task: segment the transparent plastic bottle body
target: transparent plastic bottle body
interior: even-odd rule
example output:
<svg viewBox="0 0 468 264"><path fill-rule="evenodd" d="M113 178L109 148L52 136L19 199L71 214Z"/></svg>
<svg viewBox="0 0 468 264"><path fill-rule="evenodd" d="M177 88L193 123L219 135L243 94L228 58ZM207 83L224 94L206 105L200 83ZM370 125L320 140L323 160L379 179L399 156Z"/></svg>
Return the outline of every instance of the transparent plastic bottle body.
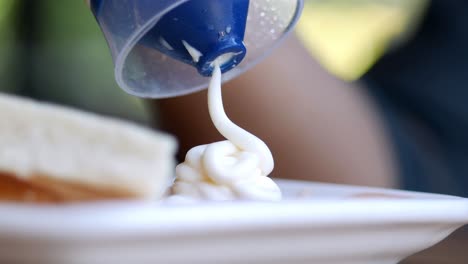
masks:
<svg viewBox="0 0 468 264"><path fill-rule="evenodd" d="M172 57L158 49L153 48L147 43L149 34L168 13L187 2L196 0L129 0L125 1L105 0L91 0L91 7L106 38L111 52L115 67L115 77L119 86L128 93L136 96L150 98L164 98L184 95L198 91L207 87L209 78L201 75L194 66L183 61ZM300 14L303 4L303 0L250 0L248 4L248 11L243 42L247 51L245 56L240 63L223 75L223 81L229 80L239 75L253 66L268 54L274 47L278 45L295 24ZM226 27L224 33L229 34L230 28Z"/></svg>

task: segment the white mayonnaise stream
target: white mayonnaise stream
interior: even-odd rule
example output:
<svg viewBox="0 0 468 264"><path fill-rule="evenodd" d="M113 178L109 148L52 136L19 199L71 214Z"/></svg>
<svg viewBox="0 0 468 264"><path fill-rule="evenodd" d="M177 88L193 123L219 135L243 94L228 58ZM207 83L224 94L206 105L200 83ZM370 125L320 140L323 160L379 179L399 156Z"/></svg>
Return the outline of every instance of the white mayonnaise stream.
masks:
<svg viewBox="0 0 468 264"><path fill-rule="evenodd" d="M209 113L216 128L227 140L199 146L193 148L187 153L185 161L176 167L176 179L171 189L172 195L168 200L212 200L216 201L241 200L276 201L281 200L281 192L277 185L268 177L274 166L273 158L269 149L263 141L235 124L227 116L223 107L221 91L221 72L219 64L215 62L214 70L208 92L208 101Z"/></svg>

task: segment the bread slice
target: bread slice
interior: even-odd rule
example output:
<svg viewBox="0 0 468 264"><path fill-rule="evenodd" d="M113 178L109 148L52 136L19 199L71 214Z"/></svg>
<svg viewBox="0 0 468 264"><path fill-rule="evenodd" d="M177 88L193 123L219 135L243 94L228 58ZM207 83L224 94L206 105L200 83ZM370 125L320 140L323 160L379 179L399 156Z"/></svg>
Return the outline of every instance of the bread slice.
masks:
<svg viewBox="0 0 468 264"><path fill-rule="evenodd" d="M123 198L160 199L172 179L175 160L176 143L173 137L118 120L29 100L13 96L0 94L0 200L43 202L67 202Z"/></svg>

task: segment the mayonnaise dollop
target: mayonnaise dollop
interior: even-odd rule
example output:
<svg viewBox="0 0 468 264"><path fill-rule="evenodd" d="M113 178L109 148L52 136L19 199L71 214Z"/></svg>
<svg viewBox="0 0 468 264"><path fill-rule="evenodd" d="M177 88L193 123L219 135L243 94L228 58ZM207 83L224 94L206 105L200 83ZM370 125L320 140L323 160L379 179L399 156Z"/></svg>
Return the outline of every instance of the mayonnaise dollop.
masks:
<svg viewBox="0 0 468 264"><path fill-rule="evenodd" d="M235 124L227 116L223 108L221 89L221 72L219 63L215 62L213 75L208 90L208 105L211 118L216 128L227 140L194 147L187 153L185 161L176 167L176 178L171 190L171 200L208 200L219 201L242 200L273 201L281 201L281 192L279 188L268 176L273 169L274 163L272 155L269 149L263 141Z"/></svg>

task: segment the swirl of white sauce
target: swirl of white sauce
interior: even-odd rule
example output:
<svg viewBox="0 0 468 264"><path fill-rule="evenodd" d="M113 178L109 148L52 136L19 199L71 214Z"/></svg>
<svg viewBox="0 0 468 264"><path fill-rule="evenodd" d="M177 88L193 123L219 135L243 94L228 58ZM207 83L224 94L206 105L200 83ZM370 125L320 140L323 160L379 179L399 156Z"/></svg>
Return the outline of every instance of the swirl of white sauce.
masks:
<svg viewBox="0 0 468 264"><path fill-rule="evenodd" d="M281 192L279 188L268 176L273 169L274 163L272 155L266 144L260 139L233 123L227 116L223 107L221 89L221 72L219 64L215 62L213 75L208 90L208 105L211 118L216 128L227 140L194 147L187 153L185 161L176 167L176 178L171 190L172 192L171 200L212 200L216 201L239 200L275 201L281 200Z"/></svg>

